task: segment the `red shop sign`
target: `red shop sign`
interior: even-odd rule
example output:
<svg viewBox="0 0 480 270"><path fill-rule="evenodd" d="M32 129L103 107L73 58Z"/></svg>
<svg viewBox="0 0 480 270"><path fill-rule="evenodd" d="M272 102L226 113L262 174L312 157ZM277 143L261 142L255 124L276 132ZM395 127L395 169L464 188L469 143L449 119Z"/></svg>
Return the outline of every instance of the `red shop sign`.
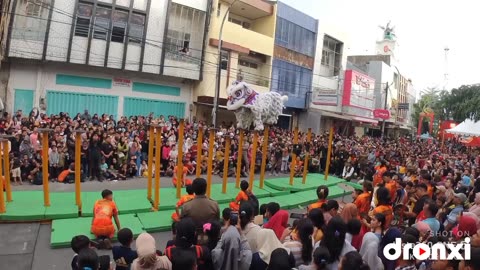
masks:
<svg viewBox="0 0 480 270"><path fill-rule="evenodd" d="M373 114L374 118L378 118L382 119L387 120L390 118L390 112L389 110L381 109L375 109L373 112Z"/></svg>

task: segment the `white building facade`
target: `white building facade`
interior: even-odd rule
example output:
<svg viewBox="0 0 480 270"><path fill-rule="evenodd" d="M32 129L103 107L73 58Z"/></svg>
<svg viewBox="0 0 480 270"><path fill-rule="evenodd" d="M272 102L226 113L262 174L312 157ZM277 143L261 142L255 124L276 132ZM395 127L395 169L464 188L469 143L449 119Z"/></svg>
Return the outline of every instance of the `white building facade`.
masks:
<svg viewBox="0 0 480 270"><path fill-rule="evenodd" d="M8 83L4 86L6 110L10 112L21 110L28 113L35 106L51 115L66 111L71 115L87 109L92 113L106 113L116 117L154 113L156 115L173 115L184 118L190 116L193 84L201 79L205 42L205 31L208 27L208 21L211 4L209 0L30 0L12 0L13 6L10 29L6 51L8 64L3 71L8 73Z"/></svg>

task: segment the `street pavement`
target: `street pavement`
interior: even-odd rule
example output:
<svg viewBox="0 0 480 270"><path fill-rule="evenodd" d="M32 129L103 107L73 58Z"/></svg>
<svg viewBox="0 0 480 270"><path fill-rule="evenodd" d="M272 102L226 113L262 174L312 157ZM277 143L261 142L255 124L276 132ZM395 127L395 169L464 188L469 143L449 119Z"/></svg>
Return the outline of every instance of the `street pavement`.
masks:
<svg viewBox="0 0 480 270"><path fill-rule="evenodd" d="M51 223L42 224L38 223L18 223L16 224L0 224L0 269L29 270L63 270L71 269L70 264L74 253L70 248L52 249L50 247ZM100 191L104 189L118 190L139 189L146 188L147 184L146 178L136 178L125 181L112 182L106 181L102 182L94 181L89 181L82 184L82 191ZM152 233L156 241L158 250L163 250L168 240L172 237L170 232ZM74 190L74 184L50 183L50 190L53 192L65 192ZM13 186L13 191L30 190L42 190L42 186L36 186L25 184L21 186ZM171 186L171 179L166 177L161 177L161 186ZM222 178L216 175L212 177L212 183L221 183ZM111 255L111 251L98 251L99 255ZM290 212L305 212L300 209L296 209ZM345 201L352 201L350 197L345 197ZM235 181L235 178L229 178L229 181ZM267 179L273 177L266 175Z"/></svg>

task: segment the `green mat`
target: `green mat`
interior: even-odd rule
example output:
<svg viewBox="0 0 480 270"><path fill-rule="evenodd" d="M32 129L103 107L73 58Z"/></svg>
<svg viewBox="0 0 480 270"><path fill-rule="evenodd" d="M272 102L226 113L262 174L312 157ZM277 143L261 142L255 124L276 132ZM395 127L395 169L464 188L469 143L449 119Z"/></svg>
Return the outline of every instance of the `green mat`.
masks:
<svg viewBox="0 0 480 270"><path fill-rule="evenodd" d="M141 213L137 215L139 220L143 224L143 228L148 232L154 232L167 231L171 230L172 221L171 216L174 211L170 211L166 210L167 211L162 211L146 213Z"/></svg>
<svg viewBox="0 0 480 270"><path fill-rule="evenodd" d="M22 192L13 192L12 197L13 201L6 204L6 213L0 215L0 220L17 221L29 221L40 220L44 219L46 210L44 204L43 192L39 191L26 191Z"/></svg>
<svg viewBox="0 0 480 270"><path fill-rule="evenodd" d="M323 185L332 186L341 183L345 182L345 180L335 177L329 176L327 181L324 180L324 176L321 174L308 174L307 179L305 184L302 184L302 177L294 178L294 184L290 186L290 178L288 177L283 178L269 179L265 181L265 185L273 189L286 191L285 190L294 192L310 190L316 189L319 185Z"/></svg>
<svg viewBox="0 0 480 270"><path fill-rule="evenodd" d="M357 183L349 182L345 182L345 184L350 186L354 188L354 189L363 190L363 185Z"/></svg>
<svg viewBox="0 0 480 270"><path fill-rule="evenodd" d="M91 240L95 239L95 236L90 233L90 230L92 219L89 217L85 218L80 218L66 219L54 220L52 223L51 241L50 243L52 248L69 247L72 238L77 235L87 235ZM126 215L119 215L120 222L122 227L131 229L134 235L137 236L144 231L143 226L139 219L134 215L128 214Z"/></svg>

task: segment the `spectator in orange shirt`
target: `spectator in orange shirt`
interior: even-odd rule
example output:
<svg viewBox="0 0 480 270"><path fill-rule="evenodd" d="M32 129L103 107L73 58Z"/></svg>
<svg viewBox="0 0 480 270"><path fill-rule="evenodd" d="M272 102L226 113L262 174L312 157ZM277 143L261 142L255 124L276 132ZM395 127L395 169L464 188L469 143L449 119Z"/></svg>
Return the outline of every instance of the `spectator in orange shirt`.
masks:
<svg viewBox="0 0 480 270"><path fill-rule="evenodd" d="M377 205L374 209L372 213L374 215L378 213L380 213L384 214L386 219L385 228L389 227L393 218L393 209L391 205L391 202L390 193L388 189L384 187L379 187L376 193L377 200L378 204Z"/></svg>
<svg viewBox="0 0 480 270"><path fill-rule="evenodd" d="M326 200L329 194L329 190L327 186L323 185L322 185L318 187L316 191L318 199L319 200L315 203L309 205L307 209L309 211L316 208L320 208L325 204L327 200Z"/></svg>
<svg viewBox="0 0 480 270"><path fill-rule="evenodd" d="M178 202L177 202L175 210L175 213L172 214L172 220L176 222L179 222L180 220L180 216L179 209L180 209L182 205L191 200L195 197L194 192L192 185L186 185L185 189L186 189L187 194L182 196Z"/></svg>
<svg viewBox="0 0 480 270"><path fill-rule="evenodd" d="M383 160L382 160L380 165L379 165L375 167L375 171L376 171L373 178L373 185L374 187L378 185L383 183L383 175L387 170L386 162Z"/></svg>
<svg viewBox="0 0 480 270"><path fill-rule="evenodd" d="M249 196L248 192L249 184L247 181L243 180L240 185L241 190L237 195L234 201L229 204L231 210L234 211L239 211L239 208L242 201L248 201Z"/></svg>
<svg viewBox="0 0 480 270"><path fill-rule="evenodd" d="M111 240L114 237L115 231L112 221L112 217L115 219L116 226L119 231L121 229L120 222L118 216L118 209L113 199L113 191L106 189L102 191L102 199L96 201L94 206L93 213L93 217L91 227L91 232L96 236L99 243L99 248L112 249Z"/></svg>
<svg viewBox="0 0 480 270"><path fill-rule="evenodd" d="M383 175L383 179L385 186L389 191L391 202L394 202L396 198L397 188L397 184L396 182L392 180L392 173L390 172L385 172Z"/></svg>
<svg viewBox="0 0 480 270"><path fill-rule="evenodd" d="M427 193L431 200L433 197L434 192L434 188L431 184L431 182L432 178L430 174L426 173L422 173L420 176L420 183L422 183L426 185L427 187Z"/></svg>
<svg viewBox="0 0 480 270"><path fill-rule="evenodd" d="M356 197L354 201L355 205L357 206L359 213L360 216L364 216L368 215L371 206L371 202L373 194L373 187L371 182L367 181L366 180L363 184L363 192Z"/></svg>

